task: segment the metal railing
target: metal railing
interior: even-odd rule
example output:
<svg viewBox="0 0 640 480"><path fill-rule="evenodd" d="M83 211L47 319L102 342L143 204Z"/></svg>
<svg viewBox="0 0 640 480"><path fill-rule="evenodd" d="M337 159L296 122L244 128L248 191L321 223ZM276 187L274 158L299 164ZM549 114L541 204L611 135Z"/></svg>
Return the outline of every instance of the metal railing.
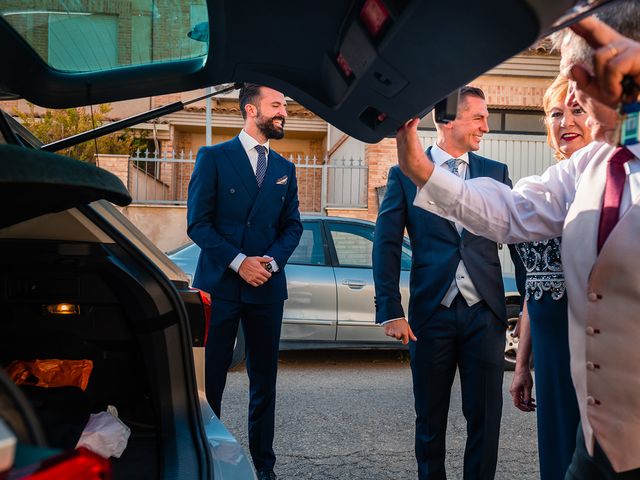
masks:
<svg viewBox="0 0 640 480"><path fill-rule="evenodd" d="M156 153L152 153L147 150L143 152L137 150L135 156L129 157L128 168L128 188L135 203L156 204L186 204L189 182L195 163L195 158L191 152L186 156L183 150L178 156L175 151L161 157Z"/></svg>
<svg viewBox="0 0 640 480"><path fill-rule="evenodd" d="M298 193L301 211L307 213L324 213L327 207L338 208L366 208L368 195L367 188L368 167L362 159L333 159L304 156L289 156L289 160L295 164L298 183ZM192 151L187 154L183 151L179 153L173 152L161 155L147 151L137 151L128 160L127 185L135 204L162 204L183 205L187 203L188 186L195 163L195 156Z"/></svg>

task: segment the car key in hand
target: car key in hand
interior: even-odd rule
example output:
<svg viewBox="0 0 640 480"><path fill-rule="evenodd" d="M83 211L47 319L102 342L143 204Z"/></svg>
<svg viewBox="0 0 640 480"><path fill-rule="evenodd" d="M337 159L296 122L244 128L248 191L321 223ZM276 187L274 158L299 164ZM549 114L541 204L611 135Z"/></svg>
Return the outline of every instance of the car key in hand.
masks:
<svg viewBox="0 0 640 480"><path fill-rule="evenodd" d="M618 146L625 146L640 143L640 102L638 102L638 93L640 89L630 76L625 76L622 82L623 92L619 108L620 120Z"/></svg>

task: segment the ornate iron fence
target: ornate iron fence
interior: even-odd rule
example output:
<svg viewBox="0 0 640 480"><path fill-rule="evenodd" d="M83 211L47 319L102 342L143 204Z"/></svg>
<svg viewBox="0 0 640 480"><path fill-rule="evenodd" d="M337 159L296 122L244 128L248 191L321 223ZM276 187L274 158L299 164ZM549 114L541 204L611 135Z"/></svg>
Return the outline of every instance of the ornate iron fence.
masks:
<svg viewBox="0 0 640 480"><path fill-rule="evenodd" d="M300 201L300 211L307 213L324 213L327 207L356 208L367 207L367 185L368 167L362 159L333 159L304 156L288 158L295 164L298 182L298 193ZM135 204L164 204L183 205L187 203L188 186L195 163L195 155L191 152L170 152L161 156L148 151L137 151L129 159L127 173L127 185Z"/></svg>

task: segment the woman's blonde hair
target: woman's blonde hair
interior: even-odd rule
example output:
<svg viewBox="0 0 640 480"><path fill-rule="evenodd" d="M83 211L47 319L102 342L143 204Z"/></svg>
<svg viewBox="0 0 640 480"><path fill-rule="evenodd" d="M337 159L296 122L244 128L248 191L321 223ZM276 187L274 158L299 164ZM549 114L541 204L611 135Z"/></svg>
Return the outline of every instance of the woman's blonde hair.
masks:
<svg viewBox="0 0 640 480"><path fill-rule="evenodd" d="M552 143L551 133L548 123L548 116L552 108L558 105L558 104L563 105L568 91L568 82L567 78L559 74L549 87L548 87L543 96L543 108L545 115L545 124L547 132L547 142L554 151L554 156L557 160L561 160L565 158L563 154L558 150L557 146Z"/></svg>

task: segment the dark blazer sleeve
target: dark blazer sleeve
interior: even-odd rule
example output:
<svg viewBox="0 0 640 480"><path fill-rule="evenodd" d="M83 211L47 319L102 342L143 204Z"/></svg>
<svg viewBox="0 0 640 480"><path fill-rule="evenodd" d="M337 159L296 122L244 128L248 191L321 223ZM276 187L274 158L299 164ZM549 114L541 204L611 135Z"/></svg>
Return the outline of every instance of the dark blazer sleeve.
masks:
<svg viewBox="0 0 640 480"><path fill-rule="evenodd" d="M525 290L526 270L521 258L517 251L515 244L509 244L508 247L510 251L510 255L514 265L515 271L515 279L517 288L521 298L520 307L522 307L525 296ZM508 171L508 168L505 164L504 171L504 178L503 182L511 188L513 187Z"/></svg>
<svg viewBox="0 0 640 480"><path fill-rule="evenodd" d="M385 195L379 210L375 230L372 255L376 302L376 323L381 323L395 318L406 317L402 306L399 284L400 278L402 246L408 211L404 192L397 167L392 167L389 172Z"/></svg>
<svg viewBox="0 0 640 480"><path fill-rule="evenodd" d="M224 239L215 228L215 219L217 207L216 201L217 197L218 173L216 166L216 157L222 154L221 149L214 147L204 147L199 150L188 189L187 214L187 232L189 237L203 250L208 252L211 260L219 264L223 270L228 267L235 257L240 253L240 249Z"/></svg>
<svg viewBox="0 0 640 480"><path fill-rule="evenodd" d="M302 234L303 228L300 218L297 180L295 166L289 162L290 168L288 187L278 222L278 227L279 233L275 241L273 242L265 253L265 255L272 257L277 263L279 270L284 268L289 258L298 245Z"/></svg>

